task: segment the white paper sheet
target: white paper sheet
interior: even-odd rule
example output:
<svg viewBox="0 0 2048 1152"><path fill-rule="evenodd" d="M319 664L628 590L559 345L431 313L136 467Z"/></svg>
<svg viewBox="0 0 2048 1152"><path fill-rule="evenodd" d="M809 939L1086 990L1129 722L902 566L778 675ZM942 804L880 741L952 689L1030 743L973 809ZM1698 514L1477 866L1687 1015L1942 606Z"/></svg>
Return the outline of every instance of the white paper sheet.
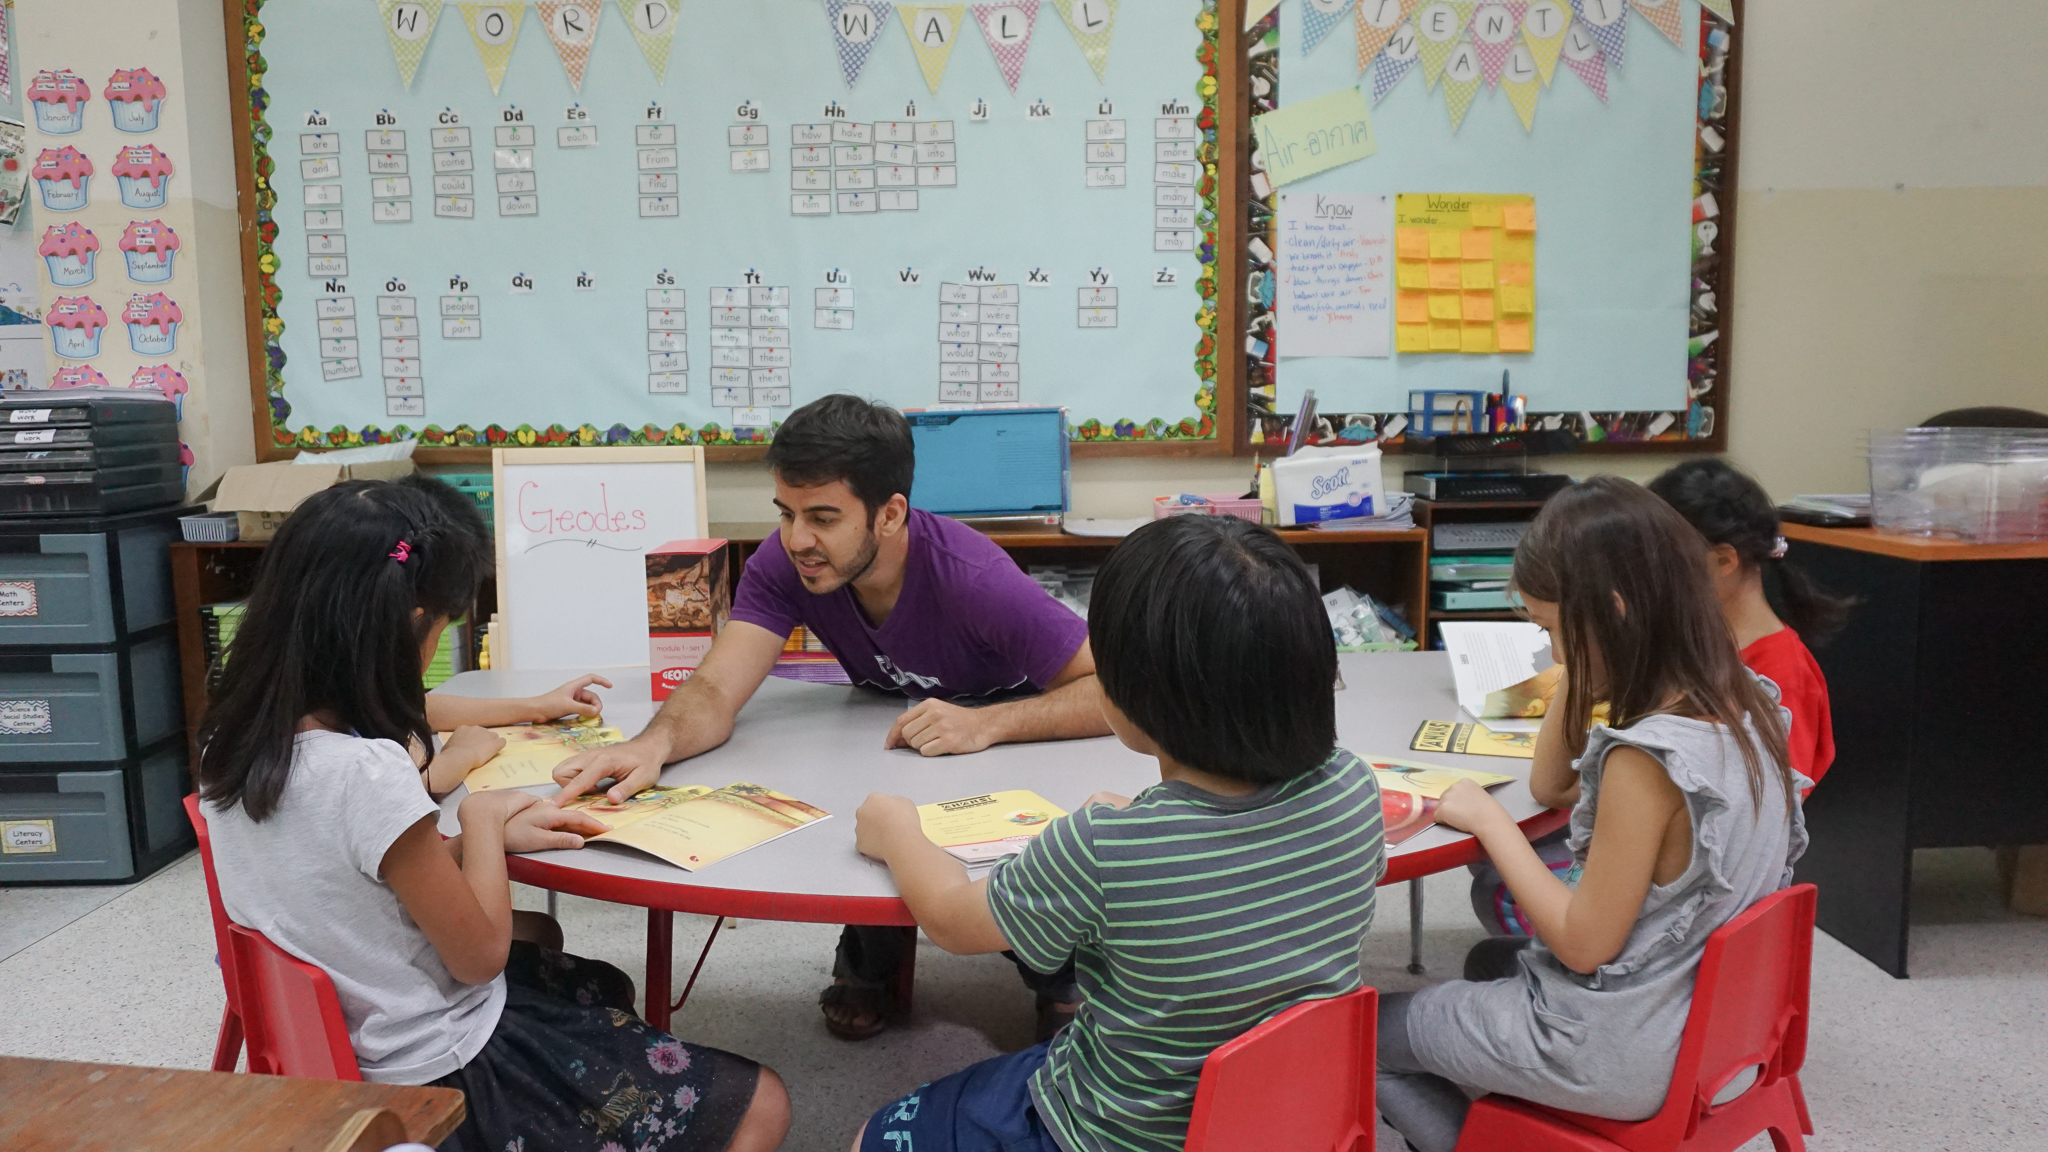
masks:
<svg viewBox="0 0 2048 1152"><path fill-rule="evenodd" d="M1284 193L1281 198L1279 242L1281 266L1276 302L1279 309L1278 347L1281 357L1386 357L1390 356L1393 208L1391 196L1344 193Z"/></svg>

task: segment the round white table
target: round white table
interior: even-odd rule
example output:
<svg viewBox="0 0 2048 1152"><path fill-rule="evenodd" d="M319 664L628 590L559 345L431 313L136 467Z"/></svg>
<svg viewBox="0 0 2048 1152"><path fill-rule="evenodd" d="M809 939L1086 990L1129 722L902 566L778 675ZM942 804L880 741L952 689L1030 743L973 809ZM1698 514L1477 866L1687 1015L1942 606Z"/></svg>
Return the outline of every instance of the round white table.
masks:
<svg viewBox="0 0 2048 1152"><path fill-rule="evenodd" d="M1127 750L1114 737L998 746L970 756L925 758L908 749L884 750L886 732L907 702L850 687L812 684L770 677L738 716L731 739L715 750L665 768L662 785L757 783L831 811L832 817L693 873L629 848L597 842L575 851L549 851L510 858L510 878L530 886L649 909L646 1021L665 1029L671 1012L672 913L847 924L915 925L886 868L854 851L854 811L870 792L898 793L922 804L1008 789L1028 789L1071 811L1100 789L1131 796L1159 780L1155 761ZM1339 658L1343 687L1336 695L1339 743L1362 757L1409 758L1409 741L1422 721L1455 719L1458 713L1447 657L1434 653L1348 654ZM1481 856L1476 839L1435 825L1389 850L1384 885L1471 864ZM1562 826L1568 814L1538 806L1527 789L1528 760L1432 753L1427 761L1518 777L1493 791L1532 839ZM456 675L438 691L474 697L526 696L546 691L573 675L559 671L479 671ZM645 669L618 669L608 676L619 686L603 692L606 722L634 735L655 712ZM443 802L441 830L456 833L455 809L467 790L459 788ZM1411 916L1419 916L1419 884L1411 887Z"/></svg>

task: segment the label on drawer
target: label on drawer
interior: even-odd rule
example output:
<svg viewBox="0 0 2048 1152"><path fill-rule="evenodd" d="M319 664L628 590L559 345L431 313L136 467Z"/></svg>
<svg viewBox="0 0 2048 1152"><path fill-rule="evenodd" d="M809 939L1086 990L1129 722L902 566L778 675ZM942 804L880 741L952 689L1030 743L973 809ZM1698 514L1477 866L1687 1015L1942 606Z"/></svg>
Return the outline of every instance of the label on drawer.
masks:
<svg viewBox="0 0 2048 1152"><path fill-rule="evenodd" d="M35 581L0 581L0 617L30 617L38 615L38 600Z"/></svg>
<svg viewBox="0 0 2048 1152"><path fill-rule="evenodd" d="M56 853L58 849L53 820L49 819L0 821L0 854L45 854Z"/></svg>
<svg viewBox="0 0 2048 1152"><path fill-rule="evenodd" d="M45 699L0 699L0 735L13 734L49 734L53 732L53 727L50 702Z"/></svg>
<svg viewBox="0 0 2048 1152"><path fill-rule="evenodd" d="M10 414L10 423L22 424L43 423L48 422L53 409L43 408L41 409L15 409Z"/></svg>

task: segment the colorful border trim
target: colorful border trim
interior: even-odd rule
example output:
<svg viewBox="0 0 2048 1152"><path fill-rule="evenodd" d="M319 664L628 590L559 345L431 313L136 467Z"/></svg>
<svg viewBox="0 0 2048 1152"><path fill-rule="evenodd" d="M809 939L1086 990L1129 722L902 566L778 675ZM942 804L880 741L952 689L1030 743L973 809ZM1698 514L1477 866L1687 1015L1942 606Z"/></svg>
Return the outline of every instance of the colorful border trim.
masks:
<svg viewBox="0 0 2048 1152"><path fill-rule="evenodd" d="M1718 410L1725 405L1719 319L1728 296L1731 237L1716 221L1733 207L1722 174L1733 169L1729 156L1731 95L1725 67L1735 48L1736 26L1702 4L1699 47L1701 63L1696 117L1693 246L1687 375L1688 406L1682 411L1632 411L1548 413L1530 419L1531 428L1570 431L1584 443L1660 443L1680 449L1716 437ZM1276 411L1275 269L1273 265L1278 192L1263 198L1246 195L1246 235L1267 245L1268 259L1247 250L1245 349L1250 443L1285 442L1291 435L1294 414ZM1275 109L1279 102L1279 7L1246 33L1245 45L1251 77L1250 116ZM1376 439L1387 421L1407 413L1323 413L1311 433L1310 443L1362 443ZM1710 132L1723 143L1711 151L1704 142ZM1387 441L1397 445L1405 440L1405 428Z"/></svg>
<svg viewBox="0 0 2048 1152"><path fill-rule="evenodd" d="M276 165L267 148L274 132L265 119L270 97L262 84L268 67L260 51L266 31L259 18L265 0L244 0L243 26L250 108L262 323L266 358L264 374L273 444L279 447L340 448L417 438L422 445L452 447L686 445L725 446L764 445L771 439L773 429L726 429L713 422L695 430L683 425L599 428L593 424L475 428L465 423L449 430L433 424L417 431L401 423L388 430L377 426L292 429L284 375L286 356L279 342L286 326L278 310L283 295L276 278L281 263L273 247L278 234L274 211L278 197L269 182ZM1205 170L1199 188L1202 205L1197 222L1203 233L1196 286L1202 301L1194 317L1200 336L1193 352L1199 385L1194 397L1197 414L1174 423L1161 419L1086 420L1072 430L1074 440L1086 442L1212 441L1216 438L1217 384L1217 224L1219 204L1217 58L1221 40L1216 0L1205 0L1195 22L1203 37L1196 56L1205 71L1195 87L1201 100L1199 157Z"/></svg>

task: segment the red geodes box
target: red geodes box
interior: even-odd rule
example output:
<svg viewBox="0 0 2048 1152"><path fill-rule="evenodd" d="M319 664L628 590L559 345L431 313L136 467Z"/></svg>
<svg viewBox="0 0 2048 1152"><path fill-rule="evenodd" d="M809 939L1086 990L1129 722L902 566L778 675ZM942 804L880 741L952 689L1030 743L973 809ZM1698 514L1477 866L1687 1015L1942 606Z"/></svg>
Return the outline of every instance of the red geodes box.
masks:
<svg viewBox="0 0 2048 1152"><path fill-rule="evenodd" d="M654 701L665 700L700 664L729 615L732 593L725 540L673 541L649 550L644 556L646 579L651 687Z"/></svg>

